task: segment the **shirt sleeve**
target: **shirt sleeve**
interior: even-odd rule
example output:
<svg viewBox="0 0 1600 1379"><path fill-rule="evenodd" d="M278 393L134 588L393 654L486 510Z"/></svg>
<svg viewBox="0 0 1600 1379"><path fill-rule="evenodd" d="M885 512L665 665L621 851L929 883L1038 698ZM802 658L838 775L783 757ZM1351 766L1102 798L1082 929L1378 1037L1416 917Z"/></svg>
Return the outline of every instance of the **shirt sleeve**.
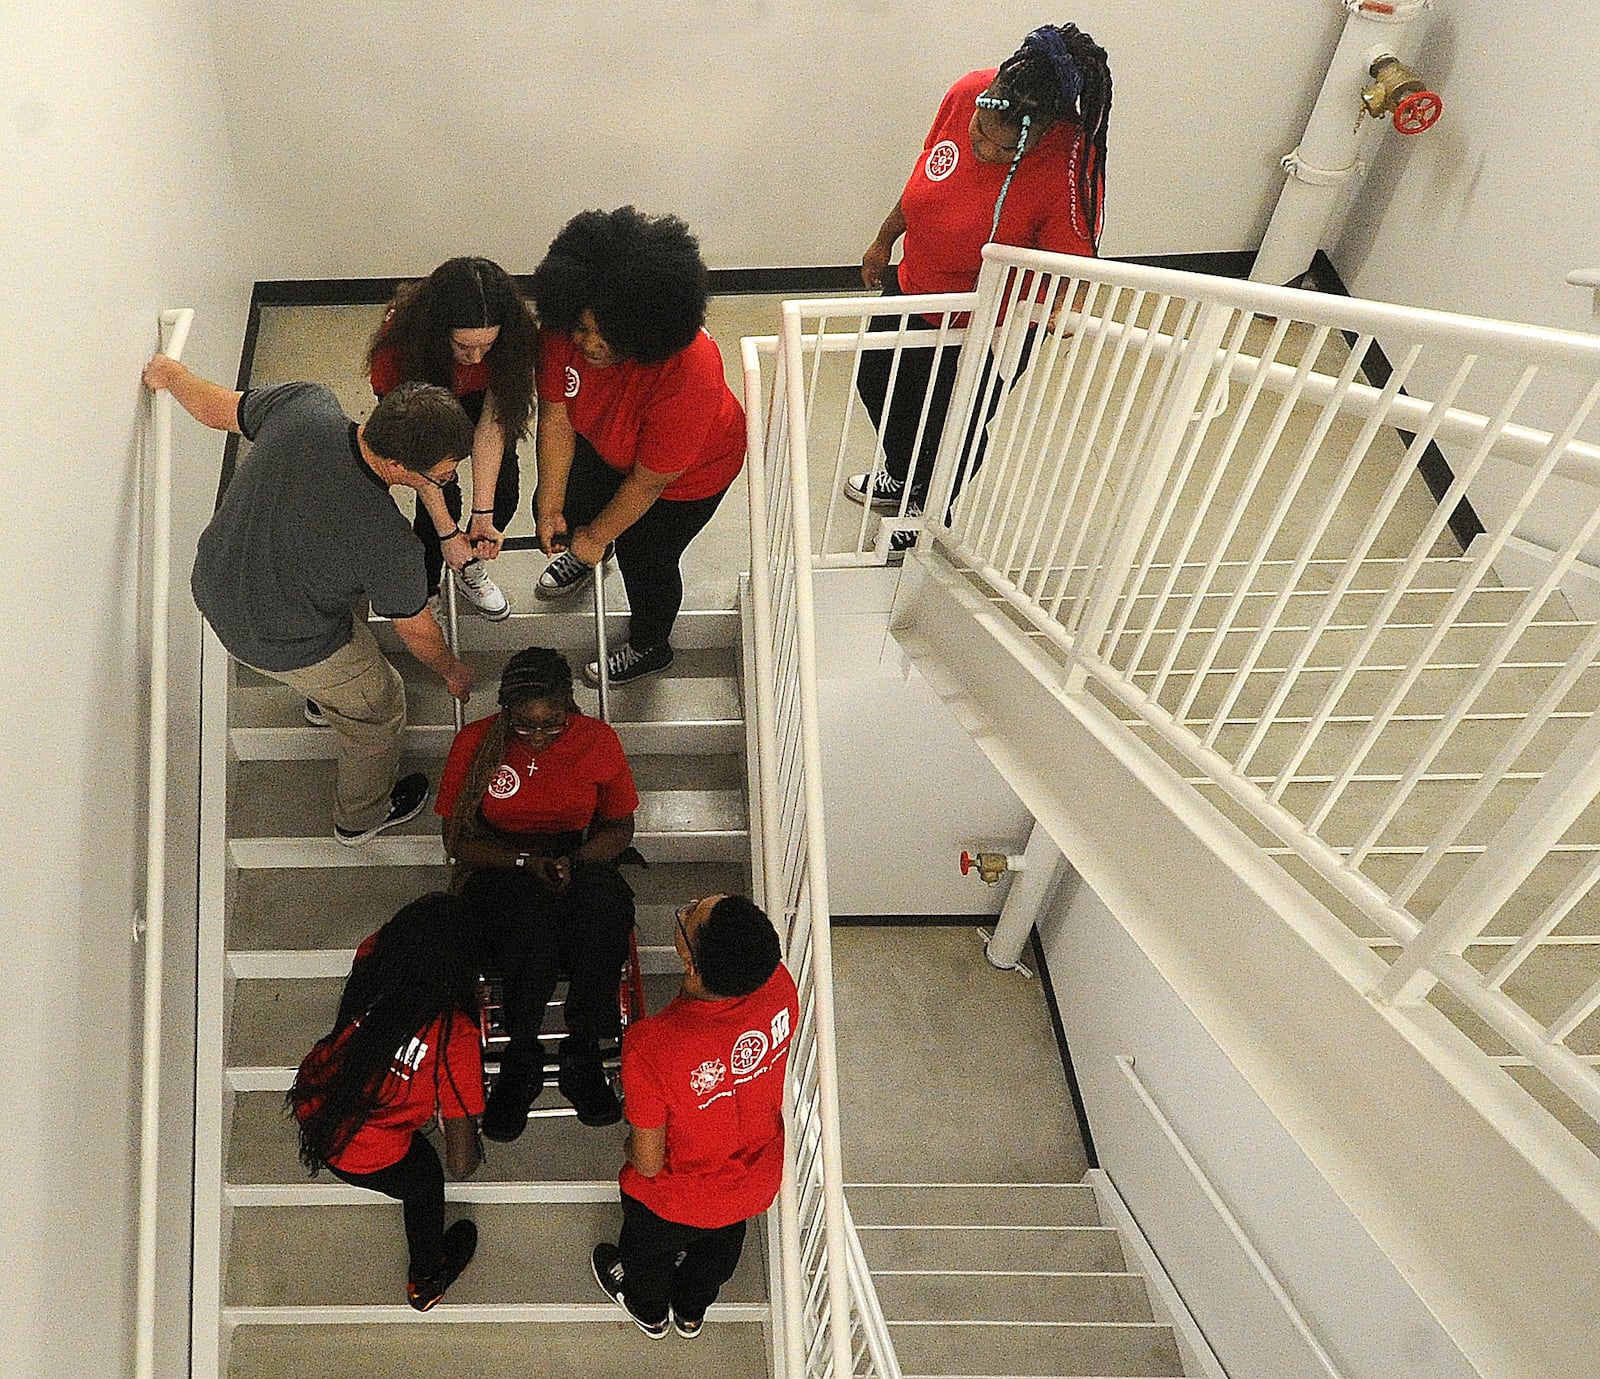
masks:
<svg viewBox="0 0 1600 1379"><path fill-rule="evenodd" d="M459 1011L452 1019L450 1039L444 1053L443 1075L439 1078L438 1101L440 1113L447 1118L482 1115L485 1107L481 1042L477 1022Z"/></svg>
<svg viewBox="0 0 1600 1379"><path fill-rule="evenodd" d="M722 392L726 386L720 352L703 331L692 344L663 364L643 417L634 463L659 474L675 474L689 470L706 458L707 444L721 410Z"/></svg>
<svg viewBox="0 0 1600 1379"><path fill-rule="evenodd" d="M464 782L475 753L497 715L493 715L466 725L454 738L441 774L435 802L435 811L440 818L450 818L458 794Z"/></svg>
<svg viewBox="0 0 1600 1379"><path fill-rule="evenodd" d="M639 797L629 764L615 730L606 725L606 735L602 748L602 763L605 769L597 783L597 817L605 822L620 820L633 814L639 806Z"/></svg>
<svg viewBox="0 0 1600 1379"><path fill-rule="evenodd" d="M254 442L263 423L272 412L317 385L295 382L249 389L242 394L238 409L238 414L241 434L248 440Z"/></svg>
<svg viewBox="0 0 1600 1379"><path fill-rule="evenodd" d="M559 332L542 328L538 331L536 377L539 401L567 402L565 370L571 346L566 336Z"/></svg>
<svg viewBox="0 0 1600 1379"><path fill-rule="evenodd" d="M428 594L421 542L409 528L403 527L390 539L386 539L369 553L364 567L360 571L362 586L370 601L372 612L378 616L393 619L414 617L426 606Z"/></svg>
<svg viewBox="0 0 1600 1379"><path fill-rule="evenodd" d="M647 1027L636 1024L624 1032L621 1063L621 1079L628 1123L639 1129L658 1129L666 1126L668 1106L664 1091L649 1057L649 1039Z"/></svg>

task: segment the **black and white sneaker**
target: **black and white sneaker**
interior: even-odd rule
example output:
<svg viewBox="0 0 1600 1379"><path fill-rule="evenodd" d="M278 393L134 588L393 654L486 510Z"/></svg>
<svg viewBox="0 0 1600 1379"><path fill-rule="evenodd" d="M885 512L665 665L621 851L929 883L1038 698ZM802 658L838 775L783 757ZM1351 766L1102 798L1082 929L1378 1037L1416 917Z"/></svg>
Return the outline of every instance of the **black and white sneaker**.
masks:
<svg viewBox="0 0 1600 1379"><path fill-rule="evenodd" d="M692 1319L680 1316L674 1307L670 1314L674 1329L681 1338L692 1339L697 1337L702 1333L704 1322L704 1316Z"/></svg>
<svg viewBox="0 0 1600 1379"><path fill-rule="evenodd" d="M614 685L623 684L663 670L672 664L674 656L673 649L668 643L641 651L630 642L607 656L609 682ZM586 682L592 686L599 686L599 662L588 662L583 671Z"/></svg>
<svg viewBox="0 0 1600 1379"><path fill-rule="evenodd" d="M618 1247L608 1242L602 1242L593 1248L592 1265L595 1278L608 1297L626 1312L629 1317L647 1336L658 1340L664 1338L671 1327L671 1311L657 1322L651 1323L642 1320L629 1308L625 1298L623 1265Z"/></svg>
<svg viewBox="0 0 1600 1379"><path fill-rule="evenodd" d="M475 558L455 574L457 586L474 610L488 621L497 622L509 617L511 610L509 600L489 574L485 562Z"/></svg>
<svg viewBox="0 0 1600 1379"><path fill-rule="evenodd" d="M587 584L594 572L594 567L587 565L567 551L561 551L549 564L541 574L535 586L536 596L541 599L551 599L562 598L576 592Z"/></svg>
<svg viewBox="0 0 1600 1379"><path fill-rule="evenodd" d="M896 479L885 471L878 471L875 475L860 473L849 475L844 484L845 495L858 504L869 504L868 487L871 480L870 506L876 510L886 512L898 512L901 500L905 490L905 482Z"/></svg>
<svg viewBox="0 0 1600 1379"><path fill-rule="evenodd" d="M426 804L429 792L429 783L426 774L416 772L403 777L391 790L391 808L389 814L377 824L363 831L352 831L336 826L334 830L337 841L345 846L354 847L364 844L386 829L411 820L419 814Z"/></svg>
<svg viewBox="0 0 1600 1379"><path fill-rule="evenodd" d="M315 700L308 698L304 700L304 718L310 725L318 727L325 727L329 725L329 720L322 706Z"/></svg>

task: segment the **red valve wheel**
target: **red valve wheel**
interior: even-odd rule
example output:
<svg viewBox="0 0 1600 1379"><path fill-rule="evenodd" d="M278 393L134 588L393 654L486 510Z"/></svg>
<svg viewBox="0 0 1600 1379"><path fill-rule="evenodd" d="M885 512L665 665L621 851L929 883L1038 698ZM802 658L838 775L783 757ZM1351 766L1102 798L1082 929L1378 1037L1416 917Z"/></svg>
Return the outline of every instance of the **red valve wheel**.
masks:
<svg viewBox="0 0 1600 1379"><path fill-rule="evenodd" d="M1406 96L1397 104L1393 117L1395 130L1404 135L1418 134L1432 127L1442 115L1442 100L1435 92L1424 90Z"/></svg>
<svg viewBox="0 0 1600 1379"><path fill-rule="evenodd" d="M967 851L963 850L960 856L960 871L963 876L967 876L977 863L976 859L970 855Z"/></svg>

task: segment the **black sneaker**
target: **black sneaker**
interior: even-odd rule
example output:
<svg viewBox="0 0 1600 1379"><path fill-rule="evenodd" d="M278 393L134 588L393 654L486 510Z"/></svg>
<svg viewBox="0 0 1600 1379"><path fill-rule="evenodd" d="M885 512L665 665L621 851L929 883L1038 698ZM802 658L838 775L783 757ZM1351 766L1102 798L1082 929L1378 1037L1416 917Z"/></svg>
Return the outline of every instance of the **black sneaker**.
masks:
<svg viewBox="0 0 1600 1379"><path fill-rule="evenodd" d="M316 701L307 697L304 701L304 718L311 726L324 727L330 724L323 707Z"/></svg>
<svg viewBox="0 0 1600 1379"><path fill-rule="evenodd" d="M630 642L608 656L608 677L611 684L624 684L665 669L673 663L674 654L669 642L641 651ZM599 662L588 662L583 671L586 682L592 686L599 685Z"/></svg>
<svg viewBox="0 0 1600 1379"><path fill-rule="evenodd" d="M558 1072L558 1088L573 1107L579 1121L586 1126L599 1127L616 1124L622 1117L621 1103L613 1090L598 1054L561 1061Z"/></svg>
<svg viewBox="0 0 1600 1379"><path fill-rule="evenodd" d="M446 1291L467 1267L474 1255L478 1239L477 1227L471 1220L461 1220L452 1225L444 1234L444 1262L435 1273L423 1279L407 1281L407 1297L411 1307L420 1312L426 1312L438 1303Z"/></svg>
<svg viewBox="0 0 1600 1379"><path fill-rule="evenodd" d="M670 1312L655 1323L647 1323L632 1312L627 1305L623 1286L624 1278L620 1252L616 1246L607 1242L602 1242L593 1248L592 1265L595 1278L608 1297L626 1312L629 1317L647 1336L658 1340L664 1338L671 1326Z"/></svg>
<svg viewBox="0 0 1600 1379"><path fill-rule="evenodd" d="M845 495L853 501L886 512L898 512L905 487L904 481L898 480L885 471L879 471L874 475L860 473L849 475L844 484Z"/></svg>
<svg viewBox="0 0 1600 1379"><path fill-rule="evenodd" d="M701 1334L704 1323L704 1317L690 1319L679 1315L674 1307L670 1314L673 1325L678 1335L687 1339L692 1339L697 1337Z"/></svg>
<svg viewBox="0 0 1600 1379"><path fill-rule="evenodd" d="M363 831L352 831L336 826L334 830L337 841L346 846L355 847L365 843L387 828L409 821L420 813L426 804L429 792L429 783L425 774L418 772L403 777L391 790L391 810L382 821Z"/></svg>
<svg viewBox="0 0 1600 1379"><path fill-rule="evenodd" d="M489 1096L482 1122L482 1131L486 1138L499 1142L513 1142L524 1132L528 1123L528 1113L543 1087L544 1075L542 1050L537 1061L509 1051L502 1055L500 1070Z"/></svg>
<svg viewBox="0 0 1600 1379"><path fill-rule="evenodd" d="M561 551L549 564L539 577L535 586L536 598L548 600L565 597L580 590L593 575L594 567L585 564L568 551Z"/></svg>

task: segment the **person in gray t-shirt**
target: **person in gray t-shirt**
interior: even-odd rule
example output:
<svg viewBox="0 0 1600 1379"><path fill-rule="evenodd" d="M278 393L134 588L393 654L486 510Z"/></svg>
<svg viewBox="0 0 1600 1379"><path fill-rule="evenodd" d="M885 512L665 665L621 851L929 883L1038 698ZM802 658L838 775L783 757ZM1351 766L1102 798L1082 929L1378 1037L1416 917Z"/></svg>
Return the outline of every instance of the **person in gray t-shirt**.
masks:
<svg viewBox="0 0 1600 1379"><path fill-rule="evenodd" d="M167 389L193 417L209 427L242 433L254 444L199 542L191 584L196 603L226 648L237 659L289 685L321 706L338 739L334 825L338 841L354 846L417 814L426 802L429 782L420 772L396 781L406 712L402 682L353 606L364 599L376 614L389 618L409 651L442 678L453 697L467 699L474 674L449 648L427 603L421 545L387 493L391 486L412 487L441 530L453 526L439 493L471 446L472 426L448 390L425 384L406 384L389 395L362 426L348 419L327 387L302 381L238 393L205 380L166 356L156 355L143 371L147 386Z"/></svg>

